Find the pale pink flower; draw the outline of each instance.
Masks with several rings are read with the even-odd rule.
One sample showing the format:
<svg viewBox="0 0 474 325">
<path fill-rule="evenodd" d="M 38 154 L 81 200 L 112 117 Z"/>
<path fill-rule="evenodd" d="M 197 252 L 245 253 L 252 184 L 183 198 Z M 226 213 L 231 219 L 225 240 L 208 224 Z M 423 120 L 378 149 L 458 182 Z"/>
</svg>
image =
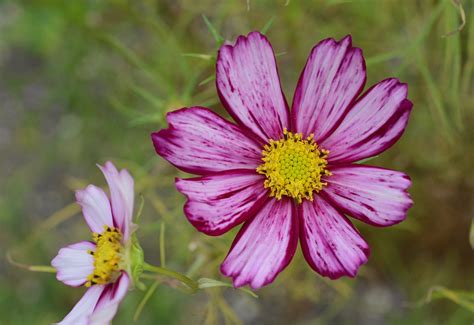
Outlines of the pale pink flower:
<svg viewBox="0 0 474 325">
<path fill-rule="evenodd" d="M 60 324 L 106 324 L 110 323 L 117 311 L 119 304 L 125 296 L 131 285 L 130 258 L 129 254 L 131 245 L 132 220 L 134 199 L 134 181 L 130 174 L 125 170 L 118 171 L 110 161 L 103 166 L 99 166 L 105 177 L 110 188 L 110 200 L 102 189 L 93 185 L 88 185 L 85 189 L 76 191 L 76 200 L 81 206 L 85 220 L 93 234 L 94 242 L 88 241 L 83 241 L 60 249 L 58 255 L 53 259 L 51 264 L 57 271 L 57 279 L 72 287 L 84 286 L 89 287 L 84 295 Z"/>
</svg>

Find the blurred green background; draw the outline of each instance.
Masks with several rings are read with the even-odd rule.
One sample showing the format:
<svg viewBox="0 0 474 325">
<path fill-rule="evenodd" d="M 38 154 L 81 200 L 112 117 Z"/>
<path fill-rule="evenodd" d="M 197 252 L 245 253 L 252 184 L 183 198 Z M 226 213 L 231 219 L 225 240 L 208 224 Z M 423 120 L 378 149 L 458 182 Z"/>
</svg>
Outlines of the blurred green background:
<svg viewBox="0 0 474 325">
<path fill-rule="evenodd" d="M 185 106 L 208 106 L 222 113 L 213 81 L 217 44 L 202 15 L 206 15 L 219 34 L 231 42 L 239 35 L 269 27 L 266 33 L 276 50 L 282 83 L 289 102 L 310 48 L 322 38 L 352 35 L 355 46 L 363 48 L 368 70 L 368 86 L 391 75 L 407 83 L 414 108 L 406 134 L 393 148 L 369 163 L 408 172 L 414 183 L 410 191 L 415 203 L 404 223 L 390 228 L 375 228 L 355 222 L 372 248 L 372 256 L 357 278 L 328 281 L 311 271 L 299 252 L 290 266 L 269 286 L 259 291 L 259 299 L 233 289 L 206 289 L 192 296 L 175 289 L 175 282 L 162 282 L 136 321 L 145 324 L 471 324 L 474 320 L 474 254 L 469 242 L 469 231 L 474 211 L 474 82 L 474 18 L 472 1 L 422 0 L 235 1 L 151 0 L 70 1 L 52 0 L 18 1 L 1 0 L 0 9 L 0 248 L 3 257 L 8 249 L 22 263 L 47 265 L 63 245 L 89 238 L 89 232 L 74 202 L 74 190 L 91 183 L 106 185 L 95 164 L 111 159 L 120 167 L 129 169 L 136 179 L 136 192 L 142 194 L 145 204 L 138 234 L 149 263 L 160 263 L 160 249 L 165 250 L 167 267 L 198 277 L 209 277 L 227 281 L 217 272 L 236 231 L 215 239 L 196 232 L 182 214 L 183 197 L 174 189 L 173 181 L 179 172 L 155 154 L 148 134 L 164 126 L 164 113 Z M 31 273 L 0 259 L 0 324 L 47 324 L 61 320 L 83 293 L 82 288 L 68 288 L 48 273 Z M 130 324 L 145 292 L 133 290 L 121 306 L 114 324 Z M 160 244 L 160 232 L 164 232 L 164 246 Z"/>
</svg>

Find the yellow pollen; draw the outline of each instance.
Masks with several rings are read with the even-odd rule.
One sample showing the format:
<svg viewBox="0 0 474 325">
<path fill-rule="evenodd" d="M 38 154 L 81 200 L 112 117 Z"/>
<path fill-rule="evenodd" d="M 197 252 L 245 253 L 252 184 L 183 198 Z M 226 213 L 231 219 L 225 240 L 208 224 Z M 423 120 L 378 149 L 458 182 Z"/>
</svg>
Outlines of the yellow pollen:
<svg viewBox="0 0 474 325">
<path fill-rule="evenodd" d="M 104 230 L 101 234 L 93 233 L 93 239 L 96 244 L 96 247 L 95 251 L 88 251 L 94 258 L 94 272 L 88 276 L 85 286 L 89 287 L 96 284 L 105 284 L 113 282 L 119 274 L 122 255 L 122 245 L 121 243 L 122 235 L 119 229 L 112 227 L 104 226 Z"/>
<path fill-rule="evenodd" d="M 322 182 L 322 177 L 332 175 L 326 168 L 329 151 L 323 149 L 319 149 L 313 138 L 314 134 L 304 139 L 301 133 L 296 133 L 288 132 L 285 127 L 283 138 L 277 141 L 270 139 L 268 144 L 264 146 L 262 153 L 262 159 L 263 163 L 256 169 L 258 173 L 267 176 L 263 186 L 270 189 L 270 196 L 279 200 L 285 195 L 293 198 L 300 204 L 304 198 L 313 201 L 313 192 L 318 193 L 328 183 Z"/>
</svg>

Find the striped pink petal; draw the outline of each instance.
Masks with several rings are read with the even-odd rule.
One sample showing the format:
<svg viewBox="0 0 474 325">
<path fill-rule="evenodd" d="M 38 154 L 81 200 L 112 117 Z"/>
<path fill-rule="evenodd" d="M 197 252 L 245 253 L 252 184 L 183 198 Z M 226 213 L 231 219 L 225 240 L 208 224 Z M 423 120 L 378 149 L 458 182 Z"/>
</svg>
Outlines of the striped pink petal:
<svg viewBox="0 0 474 325">
<path fill-rule="evenodd" d="M 386 79 L 370 89 L 355 103 L 336 130 L 326 139 L 320 143 L 320 146 L 330 151 L 329 158 L 329 163 L 341 163 L 354 162 L 366 158 L 374 156 L 386 150 L 399 139 L 406 127 L 411 109 L 413 104 L 407 99 L 407 85 L 401 83 L 396 79 Z"/>
<path fill-rule="evenodd" d="M 222 102 L 234 119 L 254 133 L 265 142 L 269 139 L 279 139 L 283 133 L 283 128 L 289 128 L 289 112 L 286 101 L 281 89 L 274 53 L 271 45 L 265 36 L 257 32 L 252 32 L 246 37 L 241 35 L 234 46 L 225 44 L 221 47 L 218 54 L 216 72 L 216 83 L 218 92 Z"/>
<path fill-rule="evenodd" d="M 95 251 L 96 245 L 87 241 L 83 241 L 65 247 L 60 249 L 57 256 L 52 260 L 51 264 L 57 271 L 56 276 L 58 280 L 70 286 L 75 286 L 75 287 L 83 285 L 87 280 L 88 276 L 94 272 L 94 257 L 87 252 L 94 249 Z"/>
<path fill-rule="evenodd" d="M 114 225 L 122 231 L 124 241 L 128 240 L 130 233 L 130 228 L 132 223 L 134 199 L 134 181 L 130 174 L 125 170 L 118 171 L 111 161 L 109 161 L 103 166 L 98 165 L 105 177 L 109 187 L 111 197 L 111 201 L 114 223 Z"/>
<path fill-rule="evenodd" d="M 198 230 L 207 234 L 216 236 L 224 233 L 254 215 L 256 209 L 260 207 L 262 199 L 266 196 L 266 191 L 263 186 L 264 177 L 258 174 L 254 171 L 244 170 L 233 170 L 207 176 L 189 179 L 177 179 L 176 184 L 178 190 L 182 193 L 186 195 L 188 199 L 184 207 L 185 213 L 188 219 Z"/>
<path fill-rule="evenodd" d="M 70 312 L 62 321 L 57 324 L 62 325 L 93 325 L 90 321 L 90 317 L 95 309 L 96 305 L 105 289 L 106 286 L 100 285 L 95 285 L 90 287 L 79 301 Z"/>
<path fill-rule="evenodd" d="M 279 273 L 289 264 L 296 250 L 298 237 L 298 231 L 295 207 L 293 202 L 289 199 L 284 198 L 280 200 L 271 199 L 266 202 L 252 220 L 248 221 L 239 232 L 232 245 L 231 249 L 221 267 L 221 272 L 225 275 L 233 278 L 233 283 L 235 287 L 240 287 L 244 285 L 249 284 L 252 288 L 257 289 L 272 282 Z"/>
<path fill-rule="evenodd" d="M 348 166 L 339 166 L 331 168 L 332 175 L 327 178 L 328 185 L 324 190 L 326 197 L 343 212 L 360 220 L 373 225 L 380 226 L 389 226 L 400 222 L 404 220 L 407 212 L 413 203 L 407 191 L 411 183 L 409 177 L 403 173 L 386 169 L 361 165 L 350 165 Z"/>
<path fill-rule="evenodd" d="M 300 237 L 302 250 L 306 260 L 313 269 L 323 276 L 335 279 L 345 275 L 355 277 L 360 266 L 367 262 L 370 251 L 368 246 L 345 216 L 335 209 L 320 196 L 315 196 L 313 203 L 309 201 L 304 201 L 299 207 Z"/>
<path fill-rule="evenodd" d="M 152 139 L 157 153 L 174 165 L 184 171 L 191 173 L 203 175 L 215 172 L 234 169 L 255 169 L 260 163 L 261 148 L 254 142 L 248 138 L 240 128 L 207 109 L 199 107 L 191 107 L 178 110 L 167 114 L 168 128 L 152 134 Z"/>
<path fill-rule="evenodd" d="M 82 210 L 85 220 L 92 232 L 100 233 L 104 230 L 104 226 L 114 226 L 110 203 L 109 199 L 104 191 L 96 186 L 92 185 L 88 185 L 85 189 L 76 191 L 76 198 L 77 202 L 82 208 Z"/>
<path fill-rule="evenodd" d="M 112 284 L 107 285 L 96 306 L 94 310 L 89 319 L 91 325 L 94 324 L 109 324 L 112 320 L 117 312 L 119 305 L 124 298 L 127 293 L 129 289 L 130 284 L 130 280 L 129 276 L 125 273 L 124 273 Z"/>
<path fill-rule="evenodd" d="M 333 39 L 326 39 L 317 44 L 312 50 L 309 56 L 296 88 L 292 106 L 292 114 L 293 128 L 307 136 L 313 133 L 317 142 L 322 141 L 338 124 L 351 104 L 361 92 L 365 84 L 366 76 L 365 63 L 361 49 L 352 47 L 351 36 L 347 36 L 338 42 Z"/>
</svg>

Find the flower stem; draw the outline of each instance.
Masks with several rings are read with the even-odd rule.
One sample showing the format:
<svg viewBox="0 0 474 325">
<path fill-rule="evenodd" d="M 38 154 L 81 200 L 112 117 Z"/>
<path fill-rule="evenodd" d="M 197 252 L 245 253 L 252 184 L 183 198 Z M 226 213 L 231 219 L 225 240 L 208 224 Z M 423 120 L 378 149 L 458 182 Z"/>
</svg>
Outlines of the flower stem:
<svg viewBox="0 0 474 325">
<path fill-rule="evenodd" d="M 158 280 L 157 279 L 147 291 L 145 295 L 138 306 L 134 315 L 133 320 L 135 322 L 137 321 L 140 316 L 142 311 L 146 304 L 149 300 L 153 294 L 156 290 L 161 281 Z"/>
<path fill-rule="evenodd" d="M 183 283 L 190 288 L 192 293 L 194 293 L 199 287 L 198 288 L 198 283 L 190 278 L 182 274 L 172 270 L 162 267 L 151 265 L 145 262 L 143 265 L 145 271 L 147 271 L 162 275 L 176 279 Z"/>
<path fill-rule="evenodd" d="M 34 272 L 55 273 L 56 273 L 56 269 L 54 267 L 46 265 L 31 265 L 18 262 L 13 259 L 10 252 L 7 252 L 6 257 L 7 261 L 14 266 Z"/>
</svg>

